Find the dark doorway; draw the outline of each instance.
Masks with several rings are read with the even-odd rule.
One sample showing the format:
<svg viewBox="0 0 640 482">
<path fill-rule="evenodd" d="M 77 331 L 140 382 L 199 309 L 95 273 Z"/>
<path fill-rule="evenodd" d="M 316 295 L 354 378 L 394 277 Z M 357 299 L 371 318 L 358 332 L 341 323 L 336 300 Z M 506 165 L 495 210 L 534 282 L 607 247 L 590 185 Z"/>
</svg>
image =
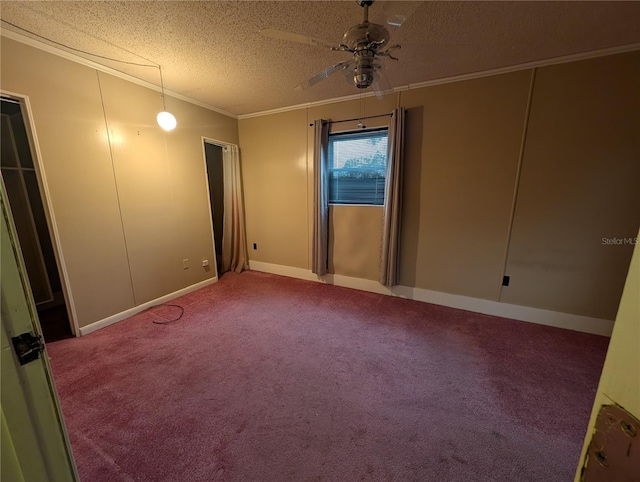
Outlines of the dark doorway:
<svg viewBox="0 0 640 482">
<path fill-rule="evenodd" d="M 1 148 L 0 167 L 7 197 L 14 221 L 31 289 L 45 340 L 48 342 L 72 336 L 69 318 L 49 228 L 25 123 L 21 104 L 13 99 L 2 97 L 0 110 L 1 120 Z"/>
<path fill-rule="evenodd" d="M 224 214 L 224 190 L 223 167 L 223 148 L 217 145 L 205 142 L 205 155 L 212 220 L 213 226 L 217 268 L 218 277 L 222 275 L 222 241 Z"/>
</svg>

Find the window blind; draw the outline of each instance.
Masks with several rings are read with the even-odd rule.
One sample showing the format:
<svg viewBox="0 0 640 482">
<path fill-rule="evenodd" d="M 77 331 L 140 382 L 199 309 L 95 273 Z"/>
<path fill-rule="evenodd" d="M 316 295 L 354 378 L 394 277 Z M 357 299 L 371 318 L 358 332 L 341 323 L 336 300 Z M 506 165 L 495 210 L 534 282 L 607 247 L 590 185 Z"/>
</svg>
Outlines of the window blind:
<svg viewBox="0 0 640 482">
<path fill-rule="evenodd" d="M 335 204 L 360 204 L 383 205 L 384 201 L 385 177 L 387 156 L 388 134 L 386 129 L 381 129 L 334 134 L 330 135 L 328 148 L 329 162 L 329 202 Z"/>
</svg>

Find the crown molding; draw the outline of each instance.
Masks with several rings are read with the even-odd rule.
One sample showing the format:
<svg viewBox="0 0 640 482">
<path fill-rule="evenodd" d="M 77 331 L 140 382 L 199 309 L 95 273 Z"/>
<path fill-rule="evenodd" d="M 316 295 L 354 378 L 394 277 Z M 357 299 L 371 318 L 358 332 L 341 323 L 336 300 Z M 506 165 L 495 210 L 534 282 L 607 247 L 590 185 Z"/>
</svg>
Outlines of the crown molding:
<svg viewBox="0 0 640 482">
<path fill-rule="evenodd" d="M 499 68 L 465 74 L 405 85 L 394 88 L 393 93 L 409 90 L 474 79 L 535 68 L 583 60 L 634 51 L 640 50 L 640 43 L 633 43 L 619 46 L 540 60 Z M 313 102 L 241 115 L 237 116 L 239 120 L 264 116 L 340 102 L 362 98 L 360 93 L 348 96 Z M 365 97 L 375 96 L 374 92 L 368 92 Z"/>
<path fill-rule="evenodd" d="M 0 36 L 35 48 L 83 65 L 150 89 L 161 93 L 161 87 L 154 84 L 138 78 L 134 76 L 106 66 L 99 63 L 69 52 L 7 29 L 1 29 Z M 163 93 L 172 97 L 204 108 L 235 119 L 239 119 L 237 115 L 196 100 L 170 90 L 165 88 Z"/>
<path fill-rule="evenodd" d="M 633 43 L 624 45 L 573 54 L 545 59 L 499 68 L 448 77 L 401 86 L 393 88 L 393 93 L 409 90 L 485 77 L 534 68 L 577 61 L 640 50 L 640 43 Z M 7 29 L 1 29 L 0 34 L 2 36 L 75 62 L 120 78 L 161 93 L 161 87 L 133 76 L 47 44 Z M 300 104 L 246 114 L 237 115 L 169 90 L 165 88 L 165 94 L 235 119 L 240 120 L 271 115 L 303 109 L 375 96 L 374 92 L 361 93 L 318 101 Z"/>
<path fill-rule="evenodd" d="M 239 120 L 276 114 L 319 106 L 348 101 L 361 99 L 362 98 L 373 97 L 377 94 L 373 92 L 364 93 L 361 93 L 324 100 L 311 102 L 290 106 L 251 113 L 238 115 Z M 395 88 L 393 91 L 394 93 L 400 90 L 406 90 L 406 88 L 401 89 Z"/>
</svg>

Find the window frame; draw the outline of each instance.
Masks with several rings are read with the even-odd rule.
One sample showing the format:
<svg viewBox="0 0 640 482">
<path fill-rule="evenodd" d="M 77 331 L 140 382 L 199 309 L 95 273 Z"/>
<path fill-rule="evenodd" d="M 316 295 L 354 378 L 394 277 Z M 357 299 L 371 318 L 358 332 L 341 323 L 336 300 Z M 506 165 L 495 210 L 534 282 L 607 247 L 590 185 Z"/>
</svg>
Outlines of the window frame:
<svg viewBox="0 0 640 482">
<path fill-rule="evenodd" d="M 371 202 L 335 200 L 331 197 L 333 177 L 332 176 L 334 168 L 333 144 L 336 138 L 345 138 L 349 139 L 368 138 L 374 137 L 376 133 L 384 133 L 388 144 L 388 134 L 389 130 L 388 126 L 381 126 L 368 129 L 349 130 L 331 133 L 329 135 L 328 150 L 327 148 L 328 158 L 328 179 L 329 205 L 348 206 L 361 206 L 384 207 L 385 187 L 383 187 L 382 198 L 381 202 Z M 388 151 L 385 156 L 384 175 L 382 179 L 383 185 L 386 183 L 388 156 Z"/>
</svg>

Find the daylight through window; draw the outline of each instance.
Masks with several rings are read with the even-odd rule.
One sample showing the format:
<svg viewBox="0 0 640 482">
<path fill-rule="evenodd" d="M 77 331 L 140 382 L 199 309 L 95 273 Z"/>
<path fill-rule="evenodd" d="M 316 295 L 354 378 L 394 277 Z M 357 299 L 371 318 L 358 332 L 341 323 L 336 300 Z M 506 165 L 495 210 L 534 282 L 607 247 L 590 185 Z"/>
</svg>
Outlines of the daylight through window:
<svg viewBox="0 0 640 482">
<path fill-rule="evenodd" d="M 384 205 L 384 197 L 388 134 L 386 128 L 374 130 L 334 134 L 329 136 L 329 202 L 335 204 L 361 204 Z"/>
</svg>

